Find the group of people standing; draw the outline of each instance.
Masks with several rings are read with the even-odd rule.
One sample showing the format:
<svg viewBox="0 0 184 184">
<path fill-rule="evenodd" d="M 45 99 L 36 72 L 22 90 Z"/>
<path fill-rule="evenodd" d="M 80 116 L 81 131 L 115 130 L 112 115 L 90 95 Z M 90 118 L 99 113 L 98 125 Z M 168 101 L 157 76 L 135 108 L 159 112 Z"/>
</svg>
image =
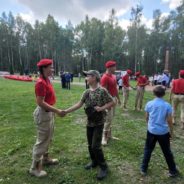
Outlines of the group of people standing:
<svg viewBox="0 0 184 184">
<path fill-rule="evenodd" d="M 172 80 L 171 74 L 166 70 L 161 74 L 159 73 L 154 75 L 152 79 L 152 85 L 162 85 L 166 87 L 166 88 L 170 88 L 170 84 Z"/>
<path fill-rule="evenodd" d="M 71 90 L 70 89 L 70 83 L 73 82 L 73 74 L 68 72 L 62 72 L 61 70 L 60 74 L 61 82 L 61 87 L 67 89 Z"/>
<path fill-rule="evenodd" d="M 125 75 L 121 77 L 122 83 L 123 100 L 123 102 L 122 106 L 124 110 L 127 110 L 127 104 L 129 96 L 129 91 L 131 87 L 134 90 L 136 90 L 135 107 L 135 110 L 142 110 L 143 97 L 144 97 L 145 86 L 149 84 L 149 81 L 147 77 L 141 75 L 141 72 L 136 72 L 135 74 L 135 78 L 137 82 L 135 87 L 131 86 L 129 80 L 130 80 L 130 76 L 134 73 L 132 71 L 128 69 Z"/>
<path fill-rule="evenodd" d="M 41 75 L 35 86 L 36 101 L 38 105 L 34 112 L 34 118 L 37 128 L 37 139 L 33 149 L 33 159 L 31 167 L 29 171 L 31 175 L 38 177 L 42 177 L 48 174 L 42 169 L 42 165 L 58 164 L 58 160 L 50 157 L 48 151 L 49 146 L 53 136 L 54 126 L 54 113 L 61 117 L 62 117 L 80 108 L 84 105 L 85 112 L 87 116 L 87 127 L 86 125 L 88 148 L 91 161 L 84 167 L 87 170 L 98 167 L 99 165 L 100 169 L 97 175 L 97 179 L 100 180 L 104 179 L 108 173 L 108 166 L 105 159 L 101 145 L 107 145 L 110 138 L 114 138 L 111 133 L 112 127 L 112 122 L 115 112 L 115 108 L 116 104 L 122 104 L 118 93 L 116 77 L 114 73 L 116 69 L 116 61 L 107 61 L 105 65 L 106 71 L 101 78 L 99 71 L 91 70 L 83 73 L 90 88 L 85 90 L 80 99 L 75 105 L 64 110 L 58 109 L 54 107 L 56 100 L 54 90 L 49 80 L 49 77 L 52 73 L 52 67 L 53 61 L 49 59 L 40 60 L 37 65 Z M 169 105 L 165 103 L 162 99 L 166 91 L 160 86 L 155 89 L 154 93 L 159 102 L 150 103 L 146 106 L 145 110 L 147 114 L 148 132 L 150 133 L 147 137 L 143 162 L 141 168 L 141 173 L 146 174 L 150 157 L 157 140 L 161 146 L 169 168 L 169 172 L 171 176 L 176 175 L 177 171 L 172 154 L 170 150 L 169 135 L 169 131 L 172 135 L 172 124 L 171 120 L 167 121 L 171 114 L 171 109 Z M 137 94 L 135 108 L 142 109 L 142 97 L 144 93 L 144 89 L 147 84 L 146 80 L 139 71 L 135 74 L 137 78 Z M 126 108 L 127 100 L 130 86 L 129 81 L 129 76 L 133 73 L 129 70 L 127 70 L 127 74 L 123 77 L 124 85 L 124 96 L 123 107 Z M 180 96 L 184 94 L 184 92 L 177 94 Z M 154 140 L 154 142 L 150 142 L 150 140 Z M 169 161 L 169 163 L 167 159 L 173 159 Z M 174 89 L 172 93 L 175 93 Z M 164 149 L 162 145 L 165 145 Z"/>
</svg>

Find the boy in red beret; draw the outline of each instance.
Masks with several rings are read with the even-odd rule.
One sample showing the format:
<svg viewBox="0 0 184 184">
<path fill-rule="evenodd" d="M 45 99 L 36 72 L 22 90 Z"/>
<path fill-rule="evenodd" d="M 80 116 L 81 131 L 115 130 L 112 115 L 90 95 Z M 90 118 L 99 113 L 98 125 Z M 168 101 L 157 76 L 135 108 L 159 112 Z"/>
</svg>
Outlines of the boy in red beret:
<svg viewBox="0 0 184 184">
<path fill-rule="evenodd" d="M 103 75 L 100 83 L 102 87 L 106 88 L 109 93 L 113 98 L 113 99 L 115 102 L 118 101 L 118 104 L 121 104 L 120 98 L 119 98 L 117 82 L 116 77 L 114 74 L 116 69 L 116 62 L 111 60 L 105 63 L 106 71 Z M 104 125 L 103 136 L 102 141 L 102 145 L 107 145 L 109 139 L 112 138 L 111 133 L 112 123 L 113 117 L 115 113 L 115 106 L 108 109 L 108 111 L 106 121 Z"/>
<path fill-rule="evenodd" d="M 147 85 L 147 80 L 142 76 L 140 72 L 136 72 L 135 74 L 137 82 L 136 87 L 137 85 L 137 91 L 135 103 L 135 110 L 142 110 L 143 97 L 144 97 L 145 86 Z"/>
<path fill-rule="evenodd" d="M 178 105 L 181 104 L 180 109 L 180 118 L 181 128 L 184 129 L 184 70 L 180 70 L 179 75 L 179 79 L 173 80 L 172 85 L 170 96 L 170 101 L 172 98 L 173 114 L 173 124 L 177 123 L 176 122 L 176 113 Z"/>
<path fill-rule="evenodd" d="M 123 90 L 123 109 L 126 110 L 127 110 L 127 104 L 129 96 L 129 92 L 130 88 L 129 90 L 130 86 L 133 90 L 134 89 L 129 83 L 130 76 L 132 73 L 132 71 L 128 69 L 126 72 L 126 76 L 125 74 L 122 78 L 123 84 L 122 92 Z"/>
</svg>

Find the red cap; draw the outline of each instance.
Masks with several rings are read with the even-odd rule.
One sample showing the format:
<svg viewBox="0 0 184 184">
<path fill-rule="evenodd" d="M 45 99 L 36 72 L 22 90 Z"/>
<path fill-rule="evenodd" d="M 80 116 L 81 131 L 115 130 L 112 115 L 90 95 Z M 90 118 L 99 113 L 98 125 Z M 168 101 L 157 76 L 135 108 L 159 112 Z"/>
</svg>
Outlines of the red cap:
<svg viewBox="0 0 184 184">
<path fill-rule="evenodd" d="M 116 62 L 111 60 L 109 62 L 108 60 L 105 64 L 105 67 L 108 68 L 116 66 Z"/>
<path fill-rule="evenodd" d="M 132 73 L 133 72 L 129 69 L 126 70 L 127 74 L 131 75 Z"/>
<path fill-rule="evenodd" d="M 136 72 L 135 75 L 135 76 L 139 76 L 141 73 L 140 72 Z"/>
<path fill-rule="evenodd" d="M 180 70 L 179 73 L 180 76 L 184 76 L 184 70 Z"/>
<path fill-rule="evenodd" d="M 38 67 L 50 65 L 54 62 L 53 61 L 52 59 L 41 59 L 37 64 Z"/>
</svg>

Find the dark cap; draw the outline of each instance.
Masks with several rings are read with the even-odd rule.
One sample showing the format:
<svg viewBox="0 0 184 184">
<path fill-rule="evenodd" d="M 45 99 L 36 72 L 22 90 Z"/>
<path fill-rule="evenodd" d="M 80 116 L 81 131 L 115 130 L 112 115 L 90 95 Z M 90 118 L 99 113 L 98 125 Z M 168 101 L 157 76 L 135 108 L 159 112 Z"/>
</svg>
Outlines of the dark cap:
<svg viewBox="0 0 184 184">
<path fill-rule="evenodd" d="M 91 70 L 87 71 L 83 71 L 83 73 L 85 76 L 90 75 L 95 76 L 97 80 L 97 82 L 99 82 L 101 77 L 99 72 L 96 70 Z"/>
</svg>

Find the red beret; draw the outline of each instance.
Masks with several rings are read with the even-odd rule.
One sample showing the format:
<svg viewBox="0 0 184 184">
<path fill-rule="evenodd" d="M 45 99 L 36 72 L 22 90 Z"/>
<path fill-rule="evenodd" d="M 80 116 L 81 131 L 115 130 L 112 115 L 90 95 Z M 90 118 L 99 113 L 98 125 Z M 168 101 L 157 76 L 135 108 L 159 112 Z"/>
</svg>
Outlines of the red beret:
<svg viewBox="0 0 184 184">
<path fill-rule="evenodd" d="M 180 76 L 184 76 L 184 70 L 180 70 L 179 73 Z"/>
<path fill-rule="evenodd" d="M 135 76 L 139 76 L 141 73 L 140 72 L 136 72 L 135 75 Z"/>
<path fill-rule="evenodd" d="M 111 60 L 109 62 L 108 60 L 105 64 L 105 67 L 108 68 L 115 66 L 116 66 L 116 62 Z"/>
<path fill-rule="evenodd" d="M 38 67 L 43 66 L 51 65 L 53 62 L 53 60 L 51 59 L 41 59 L 37 64 Z"/>
<path fill-rule="evenodd" d="M 132 74 L 132 71 L 128 69 L 128 70 L 125 71 L 130 75 Z"/>
</svg>

